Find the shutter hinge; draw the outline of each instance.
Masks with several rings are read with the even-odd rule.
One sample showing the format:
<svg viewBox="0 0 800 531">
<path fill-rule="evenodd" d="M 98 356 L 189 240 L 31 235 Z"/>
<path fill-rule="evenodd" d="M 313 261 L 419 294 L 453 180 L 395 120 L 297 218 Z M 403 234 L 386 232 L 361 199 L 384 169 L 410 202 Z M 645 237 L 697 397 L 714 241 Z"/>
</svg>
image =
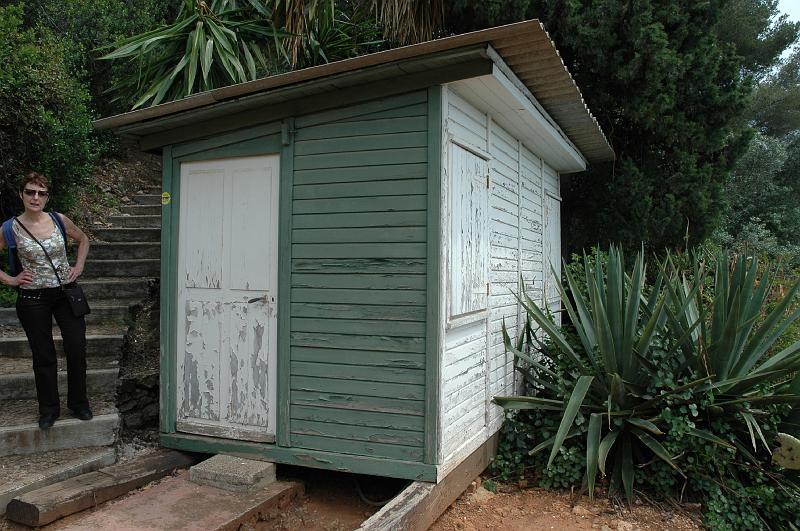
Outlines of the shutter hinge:
<svg viewBox="0 0 800 531">
<path fill-rule="evenodd" d="M 488 283 L 486 283 L 486 295 L 489 296 L 490 288 L 490 284 Z"/>
<path fill-rule="evenodd" d="M 490 177 L 488 173 L 487 172 L 486 179 L 486 188 L 489 189 L 490 187 Z"/>
</svg>

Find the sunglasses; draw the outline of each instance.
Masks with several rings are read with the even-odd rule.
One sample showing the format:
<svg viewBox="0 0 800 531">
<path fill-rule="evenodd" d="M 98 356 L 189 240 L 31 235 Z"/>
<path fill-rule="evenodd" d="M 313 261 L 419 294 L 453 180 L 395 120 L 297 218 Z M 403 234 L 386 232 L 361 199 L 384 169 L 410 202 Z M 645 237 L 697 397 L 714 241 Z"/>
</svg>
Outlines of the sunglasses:
<svg viewBox="0 0 800 531">
<path fill-rule="evenodd" d="M 40 197 L 46 198 L 50 195 L 48 191 L 44 191 L 28 189 L 27 188 L 23 190 L 24 194 L 29 197 L 33 197 L 37 195 Z"/>
</svg>

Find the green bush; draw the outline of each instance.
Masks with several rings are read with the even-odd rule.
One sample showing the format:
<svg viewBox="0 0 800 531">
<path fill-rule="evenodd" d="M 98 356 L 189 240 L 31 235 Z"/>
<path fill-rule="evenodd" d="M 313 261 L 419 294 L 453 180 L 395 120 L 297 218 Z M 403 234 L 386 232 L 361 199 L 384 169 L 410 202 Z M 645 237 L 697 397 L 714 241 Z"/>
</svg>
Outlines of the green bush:
<svg viewBox="0 0 800 531">
<path fill-rule="evenodd" d="M 22 6 L 0 7 L 0 144 L 2 151 L 0 158 L 0 208 L 4 218 L 16 212 L 20 206 L 15 184 L 27 169 L 33 169 L 50 177 L 54 195 L 50 204 L 52 208 L 66 210 L 70 205 L 72 190 L 87 178 L 96 160 L 97 147 L 92 135 L 87 91 L 70 75 L 66 64 L 63 46 L 22 27 Z"/>
<path fill-rule="evenodd" d="M 592 496 L 599 473 L 607 477 L 609 493 L 623 493 L 631 500 L 635 488 L 650 490 L 661 496 L 684 495 L 703 501 L 708 521 L 719 528 L 757 528 L 759 523 L 781 528 L 800 523 L 790 508 L 800 503 L 800 488 L 770 462 L 770 443 L 783 428 L 793 405 L 800 403 L 800 376 L 791 383 L 800 366 L 800 342 L 776 349 L 777 340 L 798 321 L 800 311 L 791 309 L 800 284 L 793 284 L 781 299 L 770 296 L 774 285 L 771 267 L 760 270 L 756 260 L 699 254 L 667 259 L 658 265 L 652 281 L 646 281 L 644 258 L 639 255 L 627 272 L 622 254 L 612 247 L 607 257 L 584 258 L 580 267 L 565 266 L 565 283 L 559 286 L 569 323 L 561 329 L 529 298 L 521 296 L 529 317 L 525 343 L 514 346 L 504 329 L 505 347 L 516 355 L 527 384 L 527 396 L 494 398 L 506 410 L 519 410 L 505 429 L 497 470 L 507 476 L 537 465 L 541 485 L 564 486 L 584 479 Z M 576 464 L 584 473 L 574 475 Z M 535 333 L 531 322 L 542 328 Z"/>
<path fill-rule="evenodd" d="M 119 105 L 105 94 L 127 71 L 127 66 L 96 60 L 99 54 L 95 49 L 153 28 L 176 14 L 181 0 L 71 0 L 67 2 L 59 0 L 29 0 L 25 2 L 25 26 L 47 34 L 62 45 L 65 62 L 71 74 L 87 87 L 91 98 L 91 108 L 102 117 L 127 111 L 132 104 L 132 94 Z"/>
</svg>

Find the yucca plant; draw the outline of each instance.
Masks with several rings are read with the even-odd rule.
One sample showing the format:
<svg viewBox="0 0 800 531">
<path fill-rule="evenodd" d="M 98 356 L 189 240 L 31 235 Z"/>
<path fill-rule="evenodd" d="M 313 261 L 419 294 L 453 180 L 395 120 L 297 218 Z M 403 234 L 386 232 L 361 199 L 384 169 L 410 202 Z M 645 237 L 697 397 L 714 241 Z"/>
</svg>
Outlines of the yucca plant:
<svg viewBox="0 0 800 531">
<path fill-rule="evenodd" d="M 737 413 L 754 433 L 761 433 L 755 418 L 760 412 L 752 408 L 752 404 L 797 401 L 797 395 L 783 391 L 782 384 L 800 362 L 794 349 L 776 354 L 767 361 L 763 357 L 788 323 L 776 317 L 783 314 L 789 302 L 781 303 L 753 333 L 754 317 L 762 307 L 761 288 L 752 290 L 755 297 L 739 296 L 739 303 L 732 294 L 748 293 L 747 282 L 754 280 L 754 274 L 741 275 L 735 267 L 729 278 L 720 269 L 715 279 L 721 287 L 705 286 L 730 304 L 716 309 L 717 322 L 706 324 L 706 312 L 702 300 L 704 272 L 701 262 L 695 262 L 693 284 L 666 264 L 659 268 L 652 284 L 647 284 L 643 253 L 639 253 L 630 272 L 626 274 L 623 254 L 612 246 L 606 268 L 599 256 L 594 261 L 584 255 L 584 278 L 576 279 L 565 266 L 566 285 L 558 283 L 564 309 L 577 339 L 571 341 L 562 329 L 526 295 L 519 297 L 532 323 L 536 324 L 554 348 L 544 348 L 529 327 L 527 348 L 514 346 L 504 328 L 505 347 L 530 366 L 527 376 L 538 390 L 537 396 L 497 397 L 495 401 L 507 409 L 534 409 L 552 411 L 561 417 L 557 433 L 531 450 L 531 454 L 550 448 L 549 467 L 568 438 L 586 433 L 586 481 L 592 496 L 598 470 L 610 475 L 612 490 L 621 489 L 631 499 L 637 469 L 658 458 L 682 475 L 679 459 L 669 453 L 662 444 L 666 429 L 662 416 L 663 409 L 688 404 L 710 404 L 707 411 L 699 412 L 697 422 L 686 433 L 732 453 L 736 449 L 747 452 L 739 442 L 725 440 L 712 430 L 710 416 Z M 742 346 L 735 361 L 721 362 L 725 345 Z M 710 368 L 731 365 L 727 375 L 720 379 L 714 370 L 700 370 L 704 363 Z M 705 340 L 711 330 L 730 330 L 715 342 Z M 580 413 L 589 417 L 588 427 L 578 426 L 575 422 Z M 559 389 L 553 382 L 558 379 L 567 380 L 566 389 Z M 754 364 L 747 367 L 749 359 L 760 352 Z M 729 308 L 747 309 L 744 316 Z M 763 389 L 771 381 L 776 386 Z M 796 286 L 788 295 L 794 297 Z M 729 340 L 732 333 L 739 340 Z M 735 376 L 745 371 L 746 377 Z"/>
<path fill-rule="evenodd" d="M 100 58 L 106 60 L 131 60 L 131 72 L 112 88 L 120 99 L 136 94 L 138 98 L 133 105 L 134 109 L 148 103 L 152 105 L 190 95 L 201 91 L 255 79 L 273 65 L 276 54 L 283 53 L 282 39 L 286 35 L 275 26 L 273 2 L 258 0 L 184 0 L 175 22 L 115 43 L 115 49 Z"/>
<path fill-rule="evenodd" d="M 776 342 L 800 316 L 800 307 L 790 310 L 800 287 L 800 282 L 794 284 L 770 312 L 766 312 L 767 301 L 774 287 L 774 275 L 768 267 L 761 276 L 757 259 L 741 256 L 729 261 L 727 254 L 720 253 L 710 256 L 694 254 L 691 264 L 694 286 L 690 285 L 685 273 L 679 271 L 669 256 L 661 266 L 663 272 L 674 280 L 666 284 L 667 300 L 666 311 L 672 336 L 683 357 L 696 368 L 697 373 L 709 378 L 715 398 L 712 414 L 738 417 L 748 436 L 752 449 L 756 451 L 756 434 L 769 451 L 769 446 L 758 422 L 762 406 L 768 404 L 797 404 L 800 399 L 800 380 L 791 381 L 792 373 L 800 370 L 800 340 L 777 352 L 773 348 Z M 739 440 L 733 441 L 746 456 L 750 453 Z M 713 262 L 713 271 L 706 271 L 706 262 Z M 704 291 L 709 301 L 703 299 Z"/>
</svg>

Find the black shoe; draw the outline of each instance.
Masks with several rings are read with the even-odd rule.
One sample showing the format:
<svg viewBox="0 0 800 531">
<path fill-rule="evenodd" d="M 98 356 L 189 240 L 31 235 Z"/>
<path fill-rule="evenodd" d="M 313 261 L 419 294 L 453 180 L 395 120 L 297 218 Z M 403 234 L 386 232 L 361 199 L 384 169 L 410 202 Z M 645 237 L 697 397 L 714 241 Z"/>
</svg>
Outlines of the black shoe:
<svg viewBox="0 0 800 531">
<path fill-rule="evenodd" d="M 70 410 L 73 417 L 77 418 L 83 421 L 87 421 L 93 419 L 93 414 L 91 410 L 87 407 L 88 408 L 81 409 L 76 411 Z"/>
<path fill-rule="evenodd" d="M 39 424 L 40 429 L 45 430 L 51 428 L 54 424 L 56 420 L 59 416 L 58 414 L 48 414 L 39 416 L 38 426 Z"/>
</svg>

